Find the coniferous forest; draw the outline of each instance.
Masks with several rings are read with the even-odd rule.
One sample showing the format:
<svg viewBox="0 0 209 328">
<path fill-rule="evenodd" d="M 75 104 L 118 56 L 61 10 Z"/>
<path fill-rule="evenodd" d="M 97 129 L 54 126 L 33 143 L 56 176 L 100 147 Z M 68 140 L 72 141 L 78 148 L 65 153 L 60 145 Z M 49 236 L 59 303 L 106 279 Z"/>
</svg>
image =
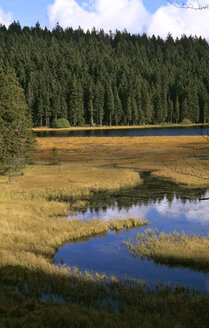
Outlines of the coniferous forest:
<svg viewBox="0 0 209 328">
<path fill-rule="evenodd" d="M 46 28 L 42 29 L 38 23 L 32 28 L 27 27 L 21 28 L 19 22 L 14 22 L 8 28 L 0 25 L 0 65 L 4 71 L 14 69 L 25 92 L 29 112 L 35 126 L 52 126 L 54 121 L 59 118 L 67 118 L 72 126 L 95 125 L 128 125 L 170 123 L 179 123 L 186 119 L 194 123 L 204 123 L 209 121 L 209 46 L 206 40 L 201 38 L 183 36 L 179 39 L 173 39 L 169 33 L 166 40 L 154 36 L 150 38 L 145 35 L 132 35 L 125 31 L 105 34 L 103 30 L 94 30 L 85 32 L 81 29 L 74 30 L 70 27 L 64 30 L 58 25 L 51 31 Z"/>
</svg>

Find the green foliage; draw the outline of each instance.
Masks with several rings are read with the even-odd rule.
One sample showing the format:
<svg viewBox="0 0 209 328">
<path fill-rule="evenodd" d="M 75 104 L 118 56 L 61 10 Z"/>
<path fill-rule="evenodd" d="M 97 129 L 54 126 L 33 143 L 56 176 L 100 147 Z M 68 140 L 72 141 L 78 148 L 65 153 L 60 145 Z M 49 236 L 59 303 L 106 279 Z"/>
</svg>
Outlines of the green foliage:
<svg viewBox="0 0 209 328">
<path fill-rule="evenodd" d="M 192 124 L 192 121 L 187 118 L 184 118 L 181 123 L 182 124 L 189 124 L 187 125 Z"/>
<path fill-rule="evenodd" d="M 58 154 L 58 149 L 55 147 L 53 147 L 51 151 L 51 155 L 50 164 L 53 165 L 59 165 L 59 167 L 61 162 L 59 157 Z"/>
<path fill-rule="evenodd" d="M 64 118 L 60 118 L 56 120 L 53 122 L 53 128 L 66 128 L 70 127 L 70 124 L 68 120 Z"/>
<path fill-rule="evenodd" d="M 128 34 L 126 31 L 107 34 L 102 31 L 88 31 L 68 29 L 64 30 L 58 25 L 53 31 L 42 29 L 39 24 L 32 28 L 21 28 L 20 24 L 14 22 L 7 30 L 4 26 L 0 26 L 0 42 L 1 46 L 0 59 L 3 69 L 10 67 L 14 69 L 25 92 L 27 102 L 32 119 L 36 126 L 51 126 L 56 119 L 62 117 L 68 119 L 71 125 L 76 126 L 89 125 L 110 125 L 166 123 L 179 123 L 186 117 L 194 123 L 204 123 L 209 121 L 209 73 L 208 58 L 209 46 L 207 42 L 201 38 L 183 36 L 175 41 L 169 33 L 167 39 Z"/>
<path fill-rule="evenodd" d="M 29 159 L 29 152 L 32 146 L 33 140 L 31 129 L 30 130 L 31 124 L 27 114 L 27 106 L 23 90 L 20 86 L 18 80 L 14 71 L 10 69 L 7 73 L 1 72 L 0 75 L 0 174 L 7 174 L 9 179 L 18 174 L 19 172 L 25 165 Z"/>
</svg>

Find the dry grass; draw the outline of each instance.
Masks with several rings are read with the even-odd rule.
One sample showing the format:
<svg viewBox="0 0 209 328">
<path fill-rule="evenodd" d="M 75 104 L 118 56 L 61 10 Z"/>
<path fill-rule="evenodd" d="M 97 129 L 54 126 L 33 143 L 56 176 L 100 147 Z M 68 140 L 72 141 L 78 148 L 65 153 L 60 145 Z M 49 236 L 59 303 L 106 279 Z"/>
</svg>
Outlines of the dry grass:
<svg viewBox="0 0 209 328">
<path fill-rule="evenodd" d="M 67 212 L 69 208 L 77 209 L 84 206 L 88 201 L 89 197 L 99 192 L 109 192 L 134 186 L 142 182 L 137 173 L 132 169 L 147 169 L 154 170 L 153 174 L 182 182 L 182 176 L 173 171 L 170 167 L 180 159 L 184 159 L 179 168 L 189 170 L 189 163 L 197 160 L 192 158 L 194 150 L 200 152 L 202 156 L 207 153 L 208 145 L 202 137 L 150 137 L 148 138 L 54 138 L 38 139 L 35 151 L 33 155 L 33 165 L 28 166 L 23 175 L 18 177 L 9 185 L 5 177 L 0 177 L 0 287 L 5 284 L 17 286 L 22 293 L 28 292 L 29 296 L 51 295 L 54 293 L 60 295 L 70 302 L 78 302 L 92 308 L 97 308 L 103 304 L 102 299 L 108 299 L 110 295 L 120 303 L 133 306 L 131 317 L 134 316 L 136 303 L 139 309 L 143 299 L 144 308 L 149 304 L 156 305 L 156 312 L 165 304 L 167 299 L 174 297 L 173 303 L 185 307 L 187 301 L 176 300 L 171 290 L 161 305 L 155 302 L 160 302 L 160 298 L 147 298 L 143 291 L 143 285 L 136 285 L 132 288 L 130 283 L 126 289 L 119 281 L 112 279 L 109 286 L 106 278 L 98 275 L 92 276 L 86 273 L 83 277 L 79 271 L 73 273 L 68 269 L 55 267 L 52 262 L 53 257 L 57 249 L 67 241 L 88 237 L 105 232 L 109 229 L 129 228 L 148 223 L 132 218 L 123 221 L 115 220 L 108 223 L 95 220 L 88 222 L 83 222 L 76 220 L 66 221 Z M 50 165 L 53 147 L 57 148 L 60 165 Z M 187 176 L 184 182 L 190 185 L 198 185 L 208 183 Z M 197 298 L 191 301 L 191 312 Z M 152 323 L 156 323 L 157 317 L 154 315 Z M 152 327 L 146 320 L 145 327 Z M 9 320 L 8 327 L 15 326 Z M 26 281 L 28 285 L 28 290 L 24 290 Z M 126 312 L 125 321 L 130 316 Z M 204 303 L 201 309 L 204 315 Z M 71 313 L 69 307 L 66 313 Z M 51 317 L 56 319 L 50 311 Z M 86 310 L 89 318 L 90 312 Z M 141 313 L 139 318 L 144 318 Z M 111 305 L 107 302 L 107 308 Z M 4 311 L 0 306 L 0 312 Z M 95 280 L 100 282 L 95 284 Z M 38 326 L 43 326 L 41 322 Z"/>
<path fill-rule="evenodd" d="M 151 170 L 153 175 L 169 179 L 179 183 L 194 187 L 209 185 L 209 162 L 201 159 L 208 156 L 209 152 L 209 142 L 201 136 L 184 136 L 182 137 L 144 137 L 100 138 L 93 137 L 89 138 L 37 138 L 37 151 L 34 157 L 35 161 L 47 162 L 52 148 L 55 147 L 59 149 L 58 156 L 62 162 L 79 162 L 89 167 L 96 166 L 98 167 L 111 165 L 122 168 L 138 169 L 143 170 Z"/>
<path fill-rule="evenodd" d="M 150 125 L 146 125 L 126 126 L 114 126 L 90 127 L 79 127 L 61 128 L 57 128 L 39 127 L 33 128 L 33 131 L 38 131 L 36 132 L 43 131 L 70 131 L 91 130 L 104 130 L 123 129 L 144 129 L 153 128 L 172 127 L 184 127 L 184 126 L 188 127 L 192 126 L 190 127 L 197 126 L 195 127 L 202 126 L 202 124 L 181 124 L 161 123 L 163 124 Z"/>
<path fill-rule="evenodd" d="M 174 266 L 179 265 L 186 266 L 197 269 L 203 270 L 209 272 L 209 237 L 201 237 L 196 235 L 192 235 L 180 234 L 174 231 L 172 234 L 156 233 L 152 230 L 149 230 L 144 233 L 139 233 L 137 236 L 135 241 L 130 241 L 125 243 L 127 247 L 131 252 L 134 256 L 139 255 L 142 257 L 146 257 L 154 259 L 158 263 L 160 263 Z"/>
</svg>

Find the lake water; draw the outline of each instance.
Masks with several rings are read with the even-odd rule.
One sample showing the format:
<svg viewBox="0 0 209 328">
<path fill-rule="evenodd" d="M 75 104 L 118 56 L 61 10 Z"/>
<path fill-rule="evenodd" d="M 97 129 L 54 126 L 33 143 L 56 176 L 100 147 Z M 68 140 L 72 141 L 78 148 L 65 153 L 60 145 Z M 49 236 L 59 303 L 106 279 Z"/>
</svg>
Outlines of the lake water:
<svg viewBox="0 0 209 328">
<path fill-rule="evenodd" d="M 105 129 L 79 130 L 75 130 L 67 131 L 69 130 L 47 131 L 41 131 L 35 132 L 36 136 L 41 137 L 125 137 L 148 136 L 186 136 L 205 135 L 209 135 L 209 127 L 198 126 L 200 127 L 169 127 L 143 128 L 111 129 Z"/>
<path fill-rule="evenodd" d="M 87 220 L 97 217 L 103 220 L 109 220 L 117 217 L 124 218 L 131 216 L 138 217 L 145 219 L 148 218 L 150 222 L 148 228 L 157 229 L 161 232 L 169 233 L 174 231 L 198 234 L 202 236 L 207 236 L 209 231 L 209 218 L 208 214 L 209 202 L 209 192 L 205 189 L 197 189 L 193 190 L 180 188 L 176 184 L 151 177 L 149 173 L 141 173 L 144 180 L 144 184 L 133 189 L 127 190 L 110 195 L 99 195 L 91 202 L 91 206 L 77 213 L 73 217 L 83 220 Z M 138 232 L 143 232 L 148 227 L 143 227 L 127 231 L 115 232 L 110 231 L 106 235 L 90 238 L 86 240 L 69 243 L 62 247 L 56 254 L 54 258 L 55 265 L 63 264 L 72 267 L 77 267 L 82 271 L 84 271 L 104 273 L 109 276 L 113 275 L 119 278 L 127 277 L 141 279 L 151 286 L 155 286 L 158 283 L 169 283 L 173 285 L 183 285 L 190 288 L 194 288 L 209 293 L 209 274 L 192 270 L 187 268 L 173 267 L 172 268 L 165 265 L 157 265 L 154 261 L 145 259 L 141 261 L 140 257 L 133 257 L 123 244 L 123 241 L 134 240 Z"/>
</svg>

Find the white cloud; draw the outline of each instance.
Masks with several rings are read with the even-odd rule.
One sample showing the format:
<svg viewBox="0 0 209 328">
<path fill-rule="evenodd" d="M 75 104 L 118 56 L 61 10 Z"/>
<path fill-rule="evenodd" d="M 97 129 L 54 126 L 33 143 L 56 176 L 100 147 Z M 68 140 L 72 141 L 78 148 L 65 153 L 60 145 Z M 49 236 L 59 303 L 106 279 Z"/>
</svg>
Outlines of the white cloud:
<svg viewBox="0 0 209 328">
<path fill-rule="evenodd" d="M 167 216 L 178 219 L 179 215 L 180 215 L 184 214 L 185 218 L 190 222 L 198 222 L 203 225 L 208 225 L 209 223 L 209 219 L 207 209 L 209 205 L 209 201 L 208 200 L 202 201 L 197 200 L 192 202 L 188 200 L 184 203 L 179 199 L 175 198 L 173 200 L 170 204 L 166 197 L 162 201 L 157 204 L 153 204 L 153 208 L 155 208 L 157 212 L 161 214 L 163 216 Z M 204 195 L 205 199 L 209 197 L 209 192 L 205 192 L 207 193 Z"/>
<path fill-rule="evenodd" d="M 95 27 L 98 29 L 103 28 L 107 32 L 111 29 L 112 31 L 119 30 L 124 30 L 125 28 L 132 33 L 142 33 L 146 29 L 146 25 L 150 17 L 143 4 L 142 0 L 97 0 L 88 2 L 84 1 L 81 6 L 74 0 L 55 0 L 54 4 L 50 5 L 48 8 L 48 14 L 50 26 L 53 28 L 57 22 L 64 28 L 71 26 L 77 29 L 79 25 L 85 30 Z"/>
<path fill-rule="evenodd" d="M 149 215 L 150 210 L 155 210 L 156 213 L 161 216 L 161 220 L 166 220 L 168 225 L 172 220 L 178 222 L 179 220 L 179 216 L 184 216 L 185 220 L 192 223 L 197 223 L 208 226 L 209 224 L 209 219 L 207 210 L 209 206 L 209 200 L 201 201 L 198 200 L 194 201 L 189 201 L 183 202 L 175 197 L 171 203 L 170 203 L 166 197 L 164 199 L 158 202 L 152 202 L 148 205 L 132 205 L 130 208 L 126 209 L 125 208 L 119 209 L 116 204 L 111 207 L 109 207 L 105 210 L 100 209 L 99 212 L 93 211 L 89 209 L 83 214 L 78 212 L 76 216 L 71 216 L 82 220 L 91 219 L 96 217 L 106 221 L 117 218 L 138 217 L 145 219 L 148 217 L 151 221 L 152 219 Z M 205 193 L 204 197 L 207 198 L 209 197 L 209 191 Z M 69 215 L 69 220 L 71 217 Z M 184 220 L 182 218 L 182 223 Z"/>
<path fill-rule="evenodd" d="M 5 25 L 7 27 L 11 24 L 13 20 L 12 18 L 12 14 L 10 13 L 4 13 L 4 12 L 1 8 L 0 6 L 0 24 Z"/>
<path fill-rule="evenodd" d="M 184 34 L 202 36 L 209 40 L 209 10 L 196 10 L 176 8 L 175 6 L 169 5 L 161 7 L 152 15 L 147 12 L 143 3 L 143 0 L 84 0 L 80 6 L 76 0 L 55 0 L 53 4 L 48 7 L 48 13 L 49 23 L 51 28 L 55 27 L 57 21 L 64 28 L 69 27 L 78 28 L 79 25 L 85 30 L 94 27 L 98 29 L 103 28 L 106 32 L 125 29 L 126 28 L 129 32 L 140 34 L 144 32 L 151 36 L 154 34 L 165 38 L 170 31 L 174 38 L 180 37 Z M 196 2 L 193 0 L 188 1 L 189 4 Z"/>
<path fill-rule="evenodd" d="M 164 38 L 167 36 L 168 32 L 172 34 L 174 38 L 183 36 L 183 34 L 197 36 L 202 36 L 209 40 L 209 10 L 197 10 L 177 8 L 171 5 L 167 5 L 158 9 L 152 17 L 147 31 L 148 35 L 159 35 Z M 188 4 L 195 3 L 195 1 L 188 1 Z"/>
</svg>

